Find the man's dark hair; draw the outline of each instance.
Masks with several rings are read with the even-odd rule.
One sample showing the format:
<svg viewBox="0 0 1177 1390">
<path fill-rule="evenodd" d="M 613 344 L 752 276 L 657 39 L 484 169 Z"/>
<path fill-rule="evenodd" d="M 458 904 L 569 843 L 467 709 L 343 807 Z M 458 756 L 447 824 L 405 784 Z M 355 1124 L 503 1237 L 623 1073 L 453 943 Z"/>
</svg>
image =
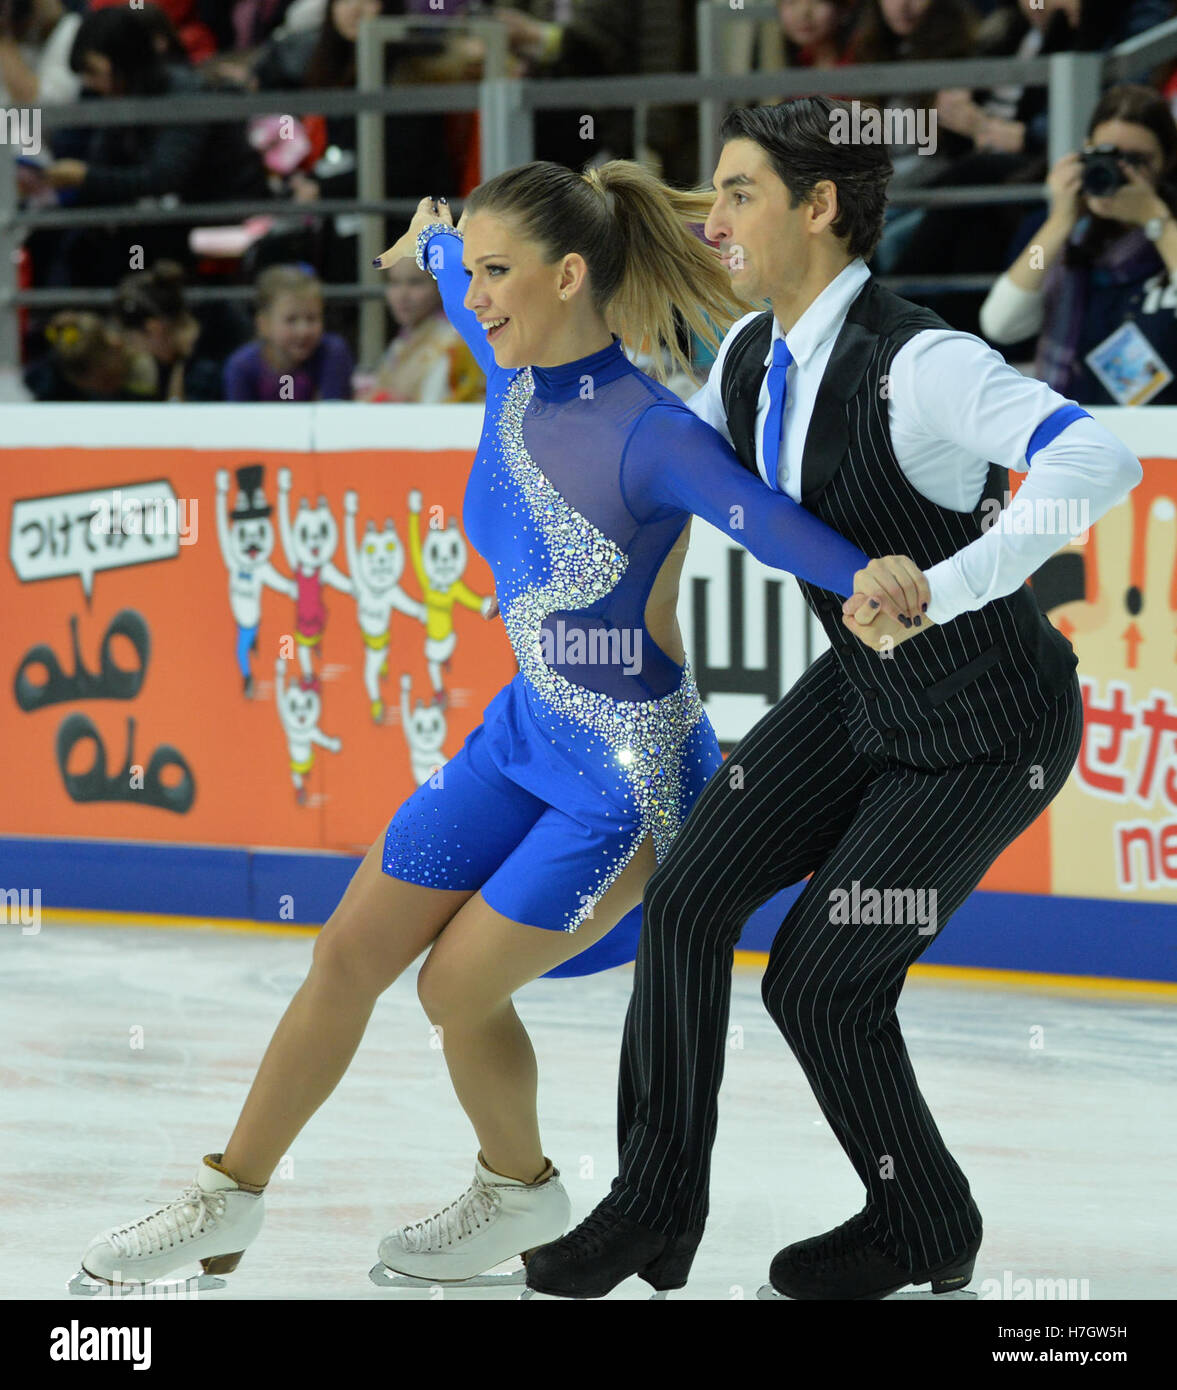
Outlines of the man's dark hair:
<svg viewBox="0 0 1177 1390">
<path fill-rule="evenodd" d="M 849 255 L 869 258 L 878 244 L 883 228 L 887 184 L 894 170 L 885 145 L 860 142 L 833 143 L 831 136 L 834 111 L 845 111 L 847 123 L 851 123 L 852 103 L 814 95 L 774 105 L 735 109 L 724 118 L 719 133 L 723 141 L 742 138 L 752 140 L 764 150 L 774 171 L 788 189 L 792 209 L 809 200 L 818 181 L 831 180 L 837 187 L 839 212 L 831 227 L 835 236 L 846 241 Z"/>
</svg>

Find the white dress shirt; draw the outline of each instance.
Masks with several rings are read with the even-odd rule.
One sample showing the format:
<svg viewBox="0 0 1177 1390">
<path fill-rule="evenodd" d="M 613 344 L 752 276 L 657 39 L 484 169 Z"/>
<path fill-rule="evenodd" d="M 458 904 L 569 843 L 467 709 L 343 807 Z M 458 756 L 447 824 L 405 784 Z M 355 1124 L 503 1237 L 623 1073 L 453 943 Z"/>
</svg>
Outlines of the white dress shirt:
<svg viewBox="0 0 1177 1390">
<path fill-rule="evenodd" d="M 933 503 L 960 512 L 973 512 L 981 498 L 990 462 L 1029 474 L 1001 518 L 973 542 L 925 571 L 931 594 L 927 616 L 940 624 L 1012 592 L 1071 538 L 1056 531 L 1034 533 L 1035 503 L 1085 503 L 1084 518 L 1091 525 L 1121 500 L 1144 476 L 1138 458 L 1116 437 L 1089 418 L 1076 418 L 1027 462 L 1024 454 L 1037 427 L 1068 401 L 1044 383 L 1025 377 L 978 337 L 951 329 L 920 330 L 894 354 L 890 376 L 888 418 L 896 461 L 911 485 Z M 871 273 L 858 257 L 827 285 L 786 336 L 793 359 L 786 371 L 786 400 L 779 457 L 773 462 L 777 487 L 800 503 L 802 455 L 818 389 L 849 306 Z M 721 400 L 721 375 L 727 349 L 739 330 L 762 310 L 755 310 L 738 321 L 726 336 L 705 385 L 686 402 L 690 408 L 732 442 Z M 756 418 L 756 459 L 761 478 L 768 484 L 762 434 L 768 409 L 767 372 L 759 394 Z M 784 333 L 775 317 L 764 363 L 771 365 L 773 344 Z"/>
</svg>

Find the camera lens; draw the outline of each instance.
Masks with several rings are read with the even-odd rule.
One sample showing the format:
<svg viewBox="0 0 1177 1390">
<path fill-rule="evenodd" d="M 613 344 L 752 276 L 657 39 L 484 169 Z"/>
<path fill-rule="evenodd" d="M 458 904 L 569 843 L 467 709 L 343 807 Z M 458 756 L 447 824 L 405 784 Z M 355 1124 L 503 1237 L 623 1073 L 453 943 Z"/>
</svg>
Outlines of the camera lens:
<svg viewBox="0 0 1177 1390">
<path fill-rule="evenodd" d="M 1119 164 L 1118 151 L 1106 149 L 1099 149 L 1084 154 L 1082 158 L 1083 167 L 1082 184 L 1082 191 L 1089 196 L 1104 197 L 1108 196 L 1127 183 L 1127 178 Z"/>
</svg>

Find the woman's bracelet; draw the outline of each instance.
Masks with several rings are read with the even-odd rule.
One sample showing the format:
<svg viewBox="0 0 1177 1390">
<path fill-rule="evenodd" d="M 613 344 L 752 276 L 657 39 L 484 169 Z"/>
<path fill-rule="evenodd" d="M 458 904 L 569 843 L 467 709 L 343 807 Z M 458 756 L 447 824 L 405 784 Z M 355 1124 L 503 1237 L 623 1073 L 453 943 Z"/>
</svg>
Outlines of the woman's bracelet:
<svg viewBox="0 0 1177 1390">
<path fill-rule="evenodd" d="M 448 223 L 439 221 L 425 226 L 417 235 L 415 259 L 418 269 L 433 274 L 432 268 L 425 264 L 425 253 L 429 239 L 439 231 L 456 232 L 456 228 Z"/>
</svg>

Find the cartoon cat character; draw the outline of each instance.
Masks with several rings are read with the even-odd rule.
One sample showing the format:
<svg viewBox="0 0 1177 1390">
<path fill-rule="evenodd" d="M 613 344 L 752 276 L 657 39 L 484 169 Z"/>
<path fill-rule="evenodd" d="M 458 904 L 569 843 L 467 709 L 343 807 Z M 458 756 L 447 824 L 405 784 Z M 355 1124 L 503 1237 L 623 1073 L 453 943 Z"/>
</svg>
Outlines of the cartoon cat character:
<svg viewBox="0 0 1177 1390">
<path fill-rule="evenodd" d="M 230 608 L 237 627 L 236 656 L 246 698 L 252 697 L 254 685 L 249 653 L 257 651 L 257 635 L 260 624 L 262 589 L 268 587 L 296 599 L 298 590 L 295 582 L 280 574 L 270 561 L 275 539 L 271 518 L 272 508 L 264 494 L 264 463 L 253 463 L 236 469 L 238 491 L 231 514 L 226 510 L 231 478 L 227 469 L 219 469 L 216 474 L 216 519 L 219 544 L 229 576 Z"/>
<path fill-rule="evenodd" d="M 410 708 L 411 675 L 405 672 L 401 677 L 401 717 L 414 777 L 418 785 L 428 782 L 447 760 L 443 748 L 447 732 L 447 725 L 442 704 L 436 697 L 429 705 L 418 699 L 415 711 Z"/>
<path fill-rule="evenodd" d="M 279 525 L 283 547 L 297 587 L 296 628 L 295 635 L 300 667 L 305 678 L 315 680 L 311 652 L 320 643 L 328 614 L 321 594 L 324 583 L 348 595 L 354 593 L 351 581 L 335 567 L 332 561 L 338 542 L 338 529 L 325 497 L 321 496 L 313 510 L 304 496 L 292 524 L 289 519 L 290 470 L 282 467 L 278 474 Z"/>
<path fill-rule="evenodd" d="M 379 681 L 388 674 L 388 655 L 391 614 L 394 609 L 425 623 L 426 607 L 405 593 L 399 583 L 405 567 L 405 551 L 391 518 L 386 519 L 382 530 L 377 532 L 374 521 L 369 520 L 362 542 L 356 543 L 357 492 L 348 490 L 344 498 L 345 522 L 344 531 L 349 573 L 356 597 L 357 616 L 365 646 L 364 681 L 373 720 L 379 724 L 385 711 Z"/>
<path fill-rule="evenodd" d="M 342 740 L 323 734 L 318 725 L 322 707 L 321 698 L 315 685 L 306 676 L 298 683 L 285 684 L 286 660 L 280 657 L 276 663 L 275 703 L 287 739 L 292 779 L 298 804 L 305 804 L 306 792 L 303 779 L 314 765 L 314 744 L 336 753 L 342 749 Z"/>
<path fill-rule="evenodd" d="M 490 618 L 494 611 L 494 596 L 478 596 L 462 579 L 469 558 L 466 544 L 454 517 L 443 530 L 430 528 L 422 542 L 420 523 L 422 493 L 414 488 L 408 495 L 410 557 L 421 588 L 427 611 L 425 653 L 434 693 L 444 707 L 449 702 L 442 683 L 442 666 L 448 664 L 456 645 L 453 615 L 455 602 Z"/>
</svg>

